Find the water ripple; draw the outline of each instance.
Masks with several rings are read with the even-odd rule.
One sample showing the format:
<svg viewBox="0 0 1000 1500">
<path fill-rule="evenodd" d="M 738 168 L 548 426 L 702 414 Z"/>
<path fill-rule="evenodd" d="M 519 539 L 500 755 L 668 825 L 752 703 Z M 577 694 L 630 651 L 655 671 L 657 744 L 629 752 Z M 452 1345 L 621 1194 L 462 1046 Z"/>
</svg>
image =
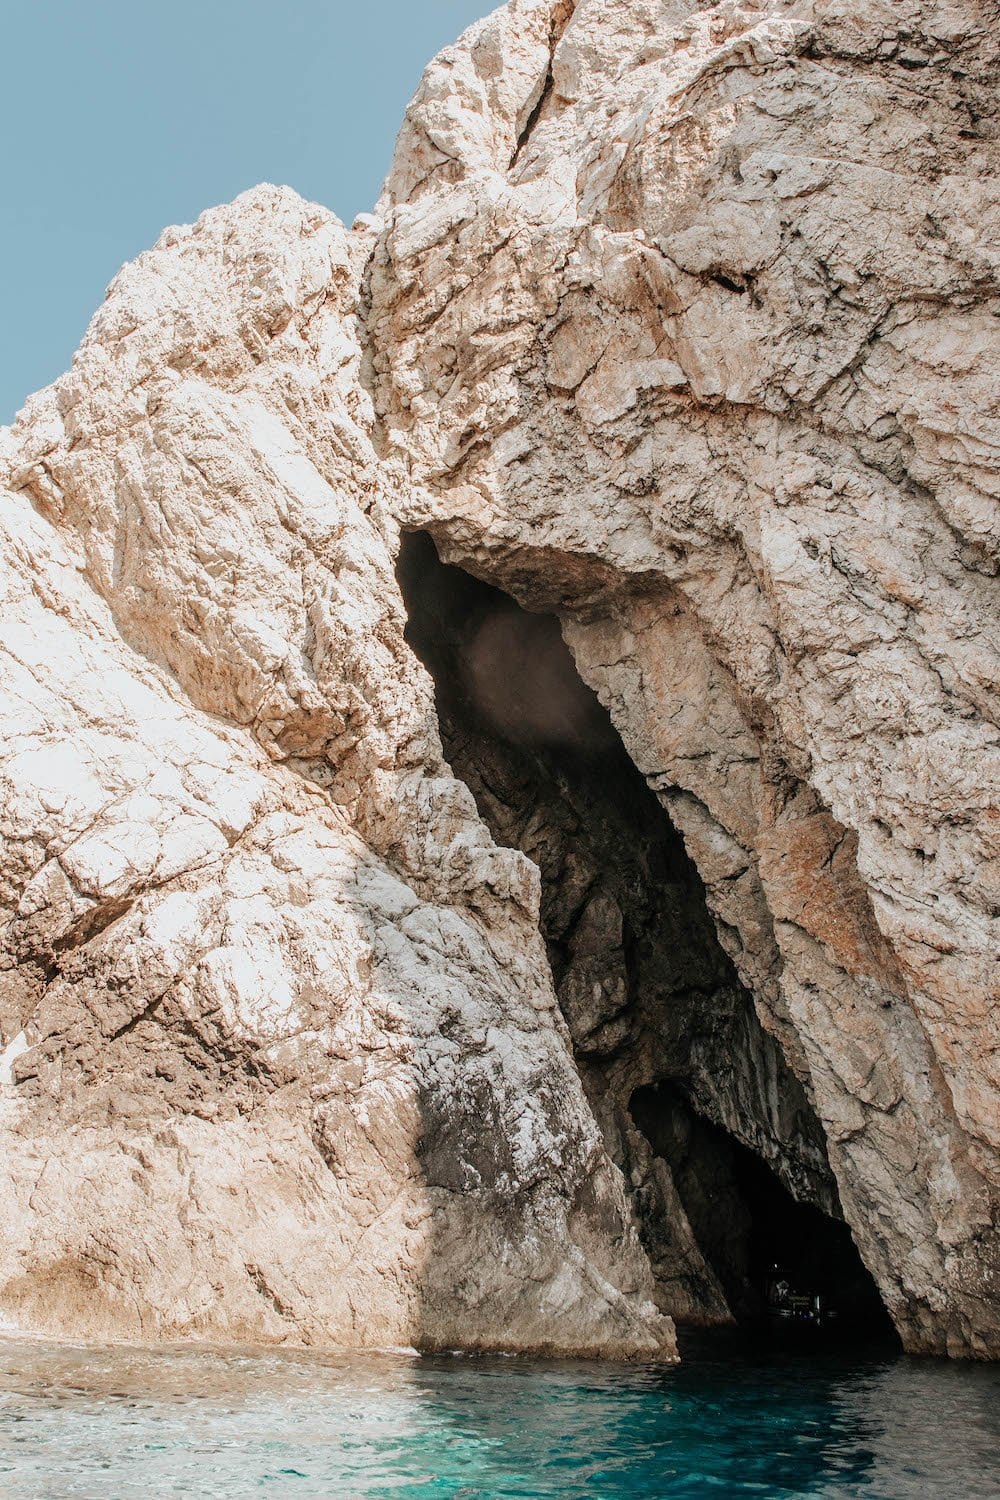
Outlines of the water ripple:
<svg viewBox="0 0 1000 1500">
<path fill-rule="evenodd" d="M 671 1369 L 515 1360 L 391 1356 L 335 1357 L 193 1348 L 158 1350 L 76 1348 L 0 1340 L 0 1493 L 8 1500 L 154 1500 L 168 1496 L 328 1500 L 332 1497 L 530 1497 L 534 1500 L 616 1500 L 620 1497 L 807 1497 L 822 1500 L 999 1500 L 1000 1373 L 993 1367 L 905 1359 L 748 1352 L 725 1340 L 690 1340 L 683 1365 Z"/>
</svg>

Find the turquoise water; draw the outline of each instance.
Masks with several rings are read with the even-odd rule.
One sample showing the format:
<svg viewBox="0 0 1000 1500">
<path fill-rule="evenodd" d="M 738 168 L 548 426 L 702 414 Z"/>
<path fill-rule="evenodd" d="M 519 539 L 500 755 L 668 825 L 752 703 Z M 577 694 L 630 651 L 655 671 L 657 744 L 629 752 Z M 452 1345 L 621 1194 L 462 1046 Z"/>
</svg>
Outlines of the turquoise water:
<svg viewBox="0 0 1000 1500">
<path fill-rule="evenodd" d="M 975 1500 L 1000 1497 L 1000 1371 L 993 1367 L 875 1357 L 740 1352 L 729 1340 L 688 1341 L 686 1362 L 673 1369 L 492 1359 L 389 1357 L 338 1358 L 239 1351 L 90 1349 L 0 1340 L 0 1495 L 9 1500 L 63 1500 L 63 1496 L 124 1500 L 179 1496 L 316 1500 L 345 1496 L 562 1497 L 883 1497 L 887 1500 Z"/>
</svg>

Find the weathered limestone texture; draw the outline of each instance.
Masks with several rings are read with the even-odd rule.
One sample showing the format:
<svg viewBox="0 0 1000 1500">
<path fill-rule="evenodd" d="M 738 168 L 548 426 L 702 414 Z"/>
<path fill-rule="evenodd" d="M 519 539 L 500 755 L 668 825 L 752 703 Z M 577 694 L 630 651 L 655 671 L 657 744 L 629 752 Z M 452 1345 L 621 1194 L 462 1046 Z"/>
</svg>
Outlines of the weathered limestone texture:
<svg viewBox="0 0 1000 1500">
<path fill-rule="evenodd" d="M 511 1349 L 673 1357 L 671 1312 L 716 1317 L 733 1311 L 679 1205 L 677 1182 L 628 1115 L 629 1092 L 681 1074 L 696 1110 L 775 1166 L 795 1195 L 841 1212 L 908 1348 L 1000 1356 L 1000 827 L 997 249 L 997 6 L 875 0 L 512 0 L 433 62 L 407 115 L 381 204 L 351 230 L 286 189 L 262 187 L 164 237 L 116 278 L 69 371 L 2 432 L 0 938 L 0 1315 L 59 1334 Z M 559 621 L 565 641 L 694 862 L 669 911 L 690 944 L 706 1044 L 646 989 L 623 935 L 631 922 L 649 935 L 643 962 L 668 994 L 654 848 L 602 869 L 620 811 L 609 784 L 595 833 L 580 802 L 559 806 L 547 771 L 545 817 L 528 826 L 522 772 L 466 735 L 445 763 L 430 678 L 409 646 L 395 567 L 402 528 L 428 530 L 443 557 Z M 537 866 L 491 838 L 469 788 L 495 801 L 491 827 L 550 866 L 544 904 Z M 636 1228 L 642 1194 L 663 1222 Z"/>
<path fill-rule="evenodd" d="M 495 847 L 442 758 L 428 678 L 406 646 L 391 556 L 397 538 L 368 435 L 370 405 L 359 370 L 357 283 L 372 240 L 285 190 L 260 189 L 164 238 L 116 279 L 68 375 L 29 404 L 8 439 L 3 551 L 3 1041 L 0 1308 L 21 1325 L 93 1337 L 203 1337 L 354 1345 L 493 1346 L 616 1355 L 674 1353 L 672 1325 L 651 1306 L 651 1275 L 571 1059 L 537 927 L 538 873 L 521 854 Z"/>
<path fill-rule="evenodd" d="M 539 867 L 542 883 L 540 919 L 559 1002 L 570 1031 L 576 1063 L 605 1140 L 630 1189 L 638 1227 L 652 1264 L 658 1305 L 685 1322 L 723 1322 L 760 1312 L 759 1235 L 737 1183 L 727 1181 L 719 1151 L 701 1151 L 690 1192 L 684 1192 L 682 1152 L 658 1152 L 650 1135 L 663 1142 L 660 1095 L 683 1090 L 682 1109 L 725 1134 L 724 1158 L 736 1142 L 754 1154 L 795 1199 L 827 1213 L 823 1242 L 844 1233 L 823 1134 L 775 1039 L 763 1028 L 715 933 L 702 885 L 664 809 L 628 756 L 605 711 L 579 677 L 554 616 L 525 613 L 507 596 L 462 572 L 437 563 L 429 537 L 403 536 L 398 569 L 408 616 L 407 636 L 432 672 L 442 739 L 448 761 L 473 792 L 481 814 L 498 843 L 521 849 Z M 692 1223 L 706 1193 L 711 1199 L 711 1222 Z M 780 1232 L 773 1238 L 786 1258 L 791 1247 Z M 654 1127 L 648 1134 L 636 1113 Z"/>
<path fill-rule="evenodd" d="M 607 705 L 633 759 L 665 803 L 701 873 L 724 946 L 816 1108 L 853 1235 L 909 1348 L 1000 1353 L 998 952 L 1000 948 L 997 417 L 997 6 L 971 3 L 725 3 L 695 7 L 687 0 L 514 0 L 433 63 L 408 114 L 381 208 L 384 224 L 371 275 L 371 334 L 385 447 L 408 464 L 405 523 L 430 529 L 444 555 L 538 608 L 556 609 L 581 672 Z"/>
</svg>

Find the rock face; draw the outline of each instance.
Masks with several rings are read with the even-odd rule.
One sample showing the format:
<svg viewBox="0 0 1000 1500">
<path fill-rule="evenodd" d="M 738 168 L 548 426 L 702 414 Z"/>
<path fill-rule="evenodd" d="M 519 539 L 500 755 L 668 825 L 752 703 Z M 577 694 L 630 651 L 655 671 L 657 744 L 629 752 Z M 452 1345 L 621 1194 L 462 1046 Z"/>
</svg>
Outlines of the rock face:
<svg viewBox="0 0 1000 1500">
<path fill-rule="evenodd" d="M 997 562 L 996 152 L 992 144 L 997 35 L 995 7 L 933 5 L 605 3 L 528 3 L 485 21 L 431 67 L 404 124 L 372 276 L 372 334 L 385 439 L 405 453 L 413 480 L 407 521 L 429 527 L 448 557 L 559 616 L 580 670 L 608 706 L 631 756 L 680 828 L 737 971 L 815 1105 L 855 1239 L 908 1346 L 995 1353 L 999 1335 L 997 1212 L 999 1126 L 997 1020 L 998 897 Z"/>
<path fill-rule="evenodd" d="M 752 1002 L 717 939 L 700 881 L 667 815 L 624 749 L 605 711 L 580 680 L 554 617 L 525 613 L 507 596 L 438 561 L 428 538 L 413 534 L 402 538 L 399 571 L 408 618 L 407 637 L 431 671 L 447 761 L 474 793 L 479 810 L 498 843 L 519 848 L 538 865 L 542 878 L 541 923 L 559 1004 L 570 1030 L 576 1063 L 605 1140 L 631 1189 L 633 1208 L 652 1265 L 659 1305 L 690 1322 L 714 1322 L 757 1312 L 763 1260 L 787 1259 L 799 1226 L 779 1233 L 766 1239 L 726 1161 L 740 1145 L 767 1165 L 793 1198 L 840 1218 L 822 1132 L 776 1041 L 761 1027 Z M 684 1167 L 693 1129 L 704 1139 L 688 1184 Z M 668 1140 L 663 1128 L 673 1114 L 685 1140 Z M 828 1221 L 821 1239 L 833 1239 L 844 1225 Z M 726 1142 L 712 1150 L 711 1129 Z"/>
<path fill-rule="evenodd" d="M 68 376 L 28 405 L 11 438 L 4 520 L 3 788 L 5 1125 L 0 1306 L 23 1324 L 76 1335 L 286 1340 L 354 1345 L 501 1346 L 617 1355 L 673 1353 L 672 1327 L 650 1305 L 651 1275 L 569 1053 L 537 926 L 538 874 L 522 855 L 495 847 L 441 756 L 429 680 L 404 644 L 390 499 L 371 447 L 356 314 L 358 276 L 371 242 L 286 191 L 262 189 L 164 239 L 116 280 Z"/>
<path fill-rule="evenodd" d="M 671 1314 L 711 1321 L 739 1313 L 746 1266 L 723 1260 L 706 1181 L 729 1193 L 736 1172 L 712 1131 L 769 1164 L 794 1198 L 845 1221 L 908 1348 L 1000 1355 L 998 951 L 1000 947 L 996 269 L 996 8 L 974 5 L 514 0 L 433 62 L 407 115 L 378 215 L 350 230 L 287 190 L 260 188 L 163 239 L 115 280 L 67 376 L 32 400 L 0 441 L 3 534 L 0 1032 L 4 1133 L 0 1310 L 24 1324 L 79 1336 L 206 1337 L 672 1356 Z M 429 531 L 443 558 L 557 621 L 580 674 L 608 712 L 599 722 L 557 673 L 540 703 L 497 691 L 536 650 L 502 633 L 479 637 L 477 710 L 446 659 L 462 617 L 443 610 L 427 543 L 407 542 L 396 580 L 401 529 Z M 548 728 L 552 713 L 601 746 L 576 780 Z"/>
</svg>

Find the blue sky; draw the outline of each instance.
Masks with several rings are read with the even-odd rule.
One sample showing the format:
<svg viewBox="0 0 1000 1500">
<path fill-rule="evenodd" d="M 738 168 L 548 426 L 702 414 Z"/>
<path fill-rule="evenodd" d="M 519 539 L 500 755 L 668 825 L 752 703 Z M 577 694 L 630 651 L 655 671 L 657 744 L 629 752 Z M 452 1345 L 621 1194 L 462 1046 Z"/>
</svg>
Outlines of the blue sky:
<svg viewBox="0 0 1000 1500">
<path fill-rule="evenodd" d="M 204 208 L 227 200 L 261 180 L 285 183 L 330 207 L 347 222 L 374 204 L 404 110 L 427 61 L 498 0 L 119 0 L 6 0 L 0 22 L 5 67 L 0 93 L 6 215 L 0 239 L 0 422 L 9 421 L 26 396 L 66 369 L 88 321 L 119 266 L 155 241 L 164 225 L 192 221 Z"/>
</svg>

